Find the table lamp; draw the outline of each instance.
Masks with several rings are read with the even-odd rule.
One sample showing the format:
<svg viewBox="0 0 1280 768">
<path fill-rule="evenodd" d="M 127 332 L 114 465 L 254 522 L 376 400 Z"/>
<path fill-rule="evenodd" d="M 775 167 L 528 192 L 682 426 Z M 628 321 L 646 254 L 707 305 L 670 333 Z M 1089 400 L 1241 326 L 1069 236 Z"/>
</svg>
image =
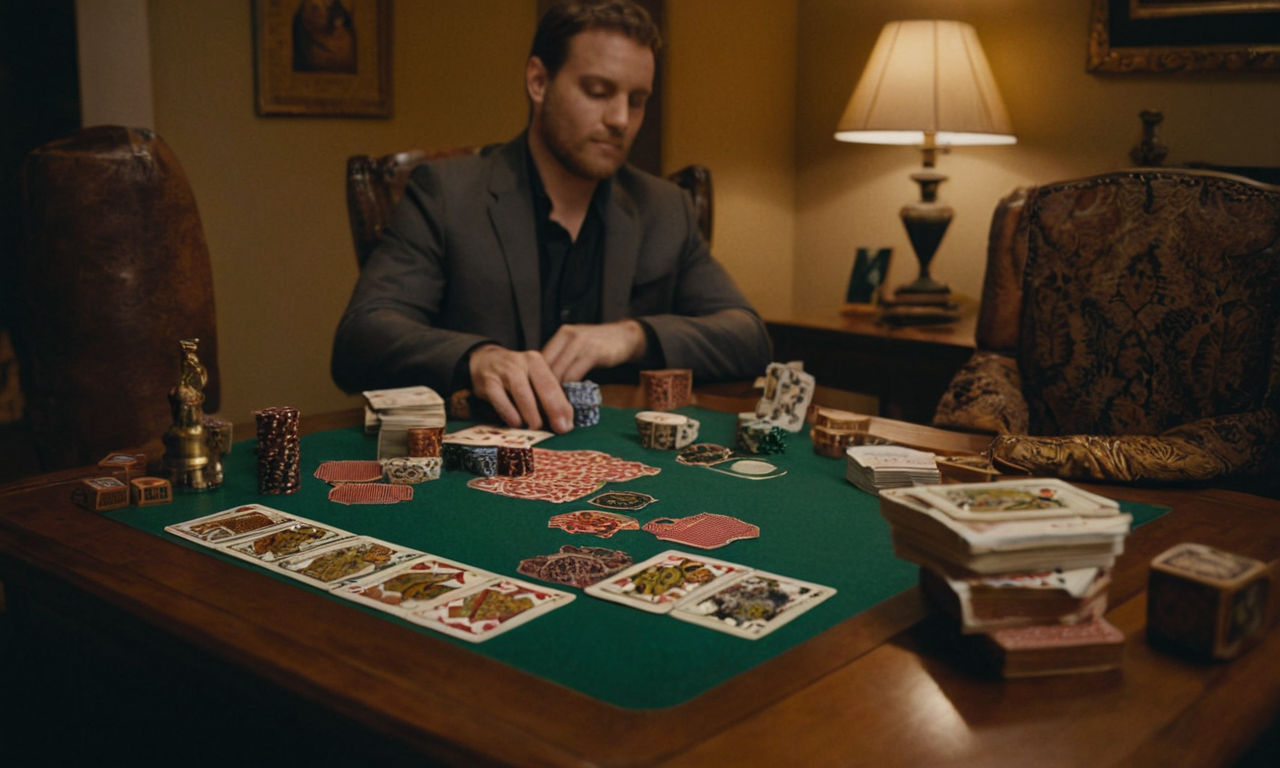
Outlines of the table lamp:
<svg viewBox="0 0 1280 768">
<path fill-rule="evenodd" d="M 835 139 L 850 142 L 921 146 L 924 170 L 910 176 L 920 187 L 920 200 L 903 206 L 900 213 L 920 267 L 917 280 L 896 290 L 893 301 L 885 302 L 884 318 L 891 321 L 928 323 L 954 320 L 957 316 L 948 286 L 931 278 L 928 267 L 953 215 L 952 208 L 937 201 L 937 188 L 948 176 L 935 170 L 937 151 L 951 146 L 1012 144 L 1016 142 L 1007 113 L 973 26 L 962 22 L 939 20 L 892 21 L 883 28 L 837 127 Z"/>
</svg>

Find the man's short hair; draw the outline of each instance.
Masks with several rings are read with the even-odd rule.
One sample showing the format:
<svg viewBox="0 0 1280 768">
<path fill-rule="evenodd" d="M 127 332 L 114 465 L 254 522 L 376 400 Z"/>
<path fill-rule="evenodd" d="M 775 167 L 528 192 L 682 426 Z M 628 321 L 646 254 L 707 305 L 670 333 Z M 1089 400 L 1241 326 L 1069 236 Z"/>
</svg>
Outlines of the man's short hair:
<svg viewBox="0 0 1280 768">
<path fill-rule="evenodd" d="M 606 29 L 622 34 L 639 44 L 649 47 L 656 57 L 661 44 L 660 32 L 647 11 L 631 0 L 562 0 L 550 8 L 540 20 L 529 55 L 538 57 L 546 69 L 549 77 L 554 77 L 566 59 L 570 38 L 584 31 L 594 29 Z"/>
</svg>

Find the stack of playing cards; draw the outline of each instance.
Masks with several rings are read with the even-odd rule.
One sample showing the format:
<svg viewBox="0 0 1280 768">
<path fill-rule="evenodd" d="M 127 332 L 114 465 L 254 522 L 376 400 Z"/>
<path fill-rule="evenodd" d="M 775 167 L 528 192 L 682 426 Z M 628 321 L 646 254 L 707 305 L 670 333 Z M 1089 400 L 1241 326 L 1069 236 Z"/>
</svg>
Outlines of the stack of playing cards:
<svg viewBox="0 0 1280 768">
<path fill-rule="evenodd" d="M 446 420 L 444 400 L 432 389 L 423 385 L 401 388 L 367 391 L 363 393 L 367 403 L 365 413 L 365 430 L 368 435 L 377 432 L 379 437 L 378 446 L 378 460 L 409 456 L 408 429 L 417 427 L 444 428 Z"/>
<path fill-rule="evenodd" d="M 847 447 L 846 452 L 847 460 L 846 479 L 859 488 L 874 495 L 882 489 L 939 483 L 941 478 L 935 455 L 929 452 L 893 445 L 863 445 Z"/>
<path fill-rule="evenodd" d="M 929 603 L 954 620 L 961 634 L 976 636 L 970 644 L 990 659 L 1005 677 L 1092 671 L 1117 667 L 1121 663 L 1124 635 L 1104 620 L 1109 571 L 1122 547 L 1132 519 L 1115 502 L 1054 479 L 1021 479 L 978 484 L 940 485 L 886 490 L 881 493 L 881 512 L 891 525 L 896 555 L 921 565 L 920 588 Z"/>
<path fill-rule="evenodd" d="M 482 642 L 574 600 L 574 594 L 490 573 L 431 554 L 353 533 L 258 504 L 249 504 L 167 527 L 166 531 L 209 548 L 303 582 L 349 600 L 384 611 L 406 621 L 470 642 Z"/>
</svg>

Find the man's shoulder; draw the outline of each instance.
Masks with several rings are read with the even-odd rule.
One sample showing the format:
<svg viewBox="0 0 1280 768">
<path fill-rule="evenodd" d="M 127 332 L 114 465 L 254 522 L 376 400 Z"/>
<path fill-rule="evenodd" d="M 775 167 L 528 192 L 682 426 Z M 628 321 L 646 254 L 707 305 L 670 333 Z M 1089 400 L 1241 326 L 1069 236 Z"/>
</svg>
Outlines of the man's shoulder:
<svg viewBox="0 0 1280 768">
<path fill-rule="evenodd" d="M 473 152 L 426 160 L 413 170 L 412 177 L 416 182 L 432 187 L 454 188 L 476 184 L 487 184 L 494 169 L 514 167 L 519 161 L 519 149 L 515 141 L 485 145 Z"/>
<path fill-rule="evenodd" d="M 683 206 L 681 188 L 671 180 L 660 177 L 629 164 L 624 164 L 617 172 L 614 178 L 615 188 L 621 190 L 643 210 L 656 206 Z"/>
</svg>

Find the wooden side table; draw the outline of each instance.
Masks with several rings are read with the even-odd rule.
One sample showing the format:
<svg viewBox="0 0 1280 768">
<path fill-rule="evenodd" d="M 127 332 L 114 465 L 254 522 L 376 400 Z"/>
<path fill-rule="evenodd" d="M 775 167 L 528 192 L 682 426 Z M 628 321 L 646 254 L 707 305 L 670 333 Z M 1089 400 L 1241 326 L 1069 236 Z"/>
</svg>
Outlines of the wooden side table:
<svg viewBox="0 0 1280 768">
<path fill-rule="evenodd" d="M 875 314 L 799 314 L 765 320 L 774 344 L 774 358 L 780 361 L 801 360 L 821 385 L 874 395 L 879 399 L 880 415 L 921 424 L 931 423 L 936 405 L 957 370 L 971 357 L 975 349 L 976 301 L 961 302 L 959 321 L 943 325 L 893 326 L 878 323 Z"/>
</svg>

